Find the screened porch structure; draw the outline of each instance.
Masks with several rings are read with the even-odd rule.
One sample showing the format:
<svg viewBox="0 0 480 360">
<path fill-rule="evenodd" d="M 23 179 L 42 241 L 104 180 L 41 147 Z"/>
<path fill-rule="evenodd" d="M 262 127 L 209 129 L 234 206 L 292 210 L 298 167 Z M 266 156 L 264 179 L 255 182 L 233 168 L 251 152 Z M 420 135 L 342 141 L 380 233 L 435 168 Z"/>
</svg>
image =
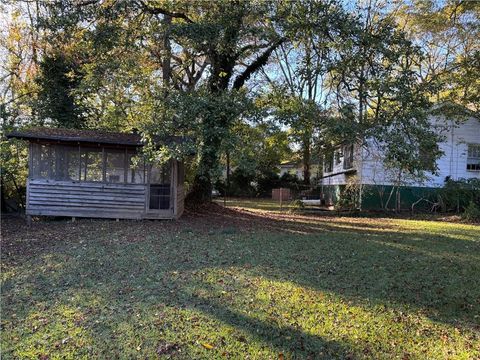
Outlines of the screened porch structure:
<svg viewBox="0 0 480 360">
<path fill-rule="evenodd" d="M 163 164 L 147 163 L 140 151 L 142 146 L 141 137 L 136 134 L 116 133 L 87 130 L 79 130 L 44 128 L 34 128 L 28 130 L 11 133 L 7 137 L 23 139 L 29 141 L 29 172 L 27 183 L 26 214 L 31 218 L 32 215 L 136 219 L 169 219 L 181 217 L 184 206 L 184 170 L 182 161 L 172 159 Z M 164 141 L 181 141 L 181 138 L 170 138 Z"/>
</svg>

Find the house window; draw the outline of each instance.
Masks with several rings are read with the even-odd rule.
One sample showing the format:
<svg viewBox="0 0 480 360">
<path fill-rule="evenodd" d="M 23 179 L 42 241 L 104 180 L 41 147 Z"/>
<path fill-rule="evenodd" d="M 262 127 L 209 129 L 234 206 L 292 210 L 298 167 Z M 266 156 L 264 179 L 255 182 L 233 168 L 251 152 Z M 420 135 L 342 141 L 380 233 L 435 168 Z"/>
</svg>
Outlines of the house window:
<svg viewBox="0 0 480 360">
<path fill-rule="evenodd" d="M 328 153 L 325 157 L 324 164 L 324 173 L 329 173 L 333 171 L 333 155 L 332 153 Z"/>
<path fill-rule="evenodd" d="M 467 170 L 472 171 L 480 171 L 480 144 L 468 144 L 467 166 Z"/>
<path fill-rule="evenodd" d="M 342 154 L 340 150 L 336 150 L 338 151 L 335 151 L 334 156 L 335 161 L 335 165 L 337 165 L 341 164 L 342 160 Z"/>
<path fill-rule="evenodd" d="M 119 182 L 123 183 L 125 180 L 125 150 L 109 149 L 105 149 L 105 162 L 106 166 L 105 177 L 105 181 L 111 183 L 119 183 Z"/>
<path fill-rule="evenodd" d="M 353 168 L 354 156 L 354 148 L 353 143 L 352 145 L 348 145 L 344 147 L 344 160 L 343 167 L 345 170 Z"/>
</svg>

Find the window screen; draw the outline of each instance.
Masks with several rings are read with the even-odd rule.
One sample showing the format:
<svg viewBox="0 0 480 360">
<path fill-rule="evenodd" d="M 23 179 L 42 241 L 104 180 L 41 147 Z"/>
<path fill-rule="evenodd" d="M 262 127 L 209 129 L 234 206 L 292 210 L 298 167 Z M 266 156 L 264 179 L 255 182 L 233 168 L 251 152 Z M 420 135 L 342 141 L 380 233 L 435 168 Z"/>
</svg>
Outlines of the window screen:
<svg viewBox="0 0 480 360">
<path fill-rule="evenodd" d="M 119 182 L 123 183 L 125 180 L 125 150 L 105 149 L 106 174 L 106 182 L 113 183 L 119 183 Z"/>
<path fill-rule="evenodd" d="M 333 154 L 331 153 L 327 153 L 325 157 L 324 166 L 324 173 L 328 173 L 333 171 Z"/>
<path fill-rule="evenodd" d="M 467 170 L 474 171 L 480 171 L 480 144 L 468 144 L 467 165 Z"/>
<path fill-rule="evenodd" d="M 31 178 L 39 178 L 48 179 L 53 178 L 54 174 L 55 158 L 55 149 L 53 146 L 41 144 L 32 144 L 32 161 Z"/>
<path fill-rule="evenodd" d="M 160 185 L 150 185 L 150 198 L 149 209 L 170 209 L 170 184 L 162 184 Z"/>
<path fill-rule="evenodd" d="M 103 181 L 103 154 L 101 148 L 81 148 L 81 181 Z"/>
<path fill-rule="evenodd" d="M 150 176 L 150 183 L 153 184 L 170 184 L 170 162 L 166 162 L 163 166 L 157 167 L 158 166 L 153 166 L 151 167 Z"/>
<path fill-rule="evenodd" d="M 56 157 L 55 178 L 56 180 L 71 181 L 75 181 L 79 180 L 80 165 L 79 162 L 79 146 L 56 146 Z"/>
<path fill-rule="evenodd" d="M 167 163 L 159 167 L 155 166 L 151 166 L 150 171 L 150 190 L 149 209 L 170 209 L 170 196 L 171 168 L 171 163 L 167 161 Z"/>
<path fill-rule="evenodd" d="M 135 151 L 130 150 L 127 154 L 128 158 L 128 162 L 127 181 L 129 183 L 145 183 L 145 165 L 144 158 Z"/>
</svg>

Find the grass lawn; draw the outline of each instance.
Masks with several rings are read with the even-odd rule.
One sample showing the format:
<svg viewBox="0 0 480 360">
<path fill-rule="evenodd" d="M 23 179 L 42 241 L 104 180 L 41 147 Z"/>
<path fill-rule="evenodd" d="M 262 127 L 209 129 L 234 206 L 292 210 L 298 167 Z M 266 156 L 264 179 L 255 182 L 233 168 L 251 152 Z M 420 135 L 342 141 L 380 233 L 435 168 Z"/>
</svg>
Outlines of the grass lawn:
<svg viewBox="0 0 480 360">
<path fill-rule="evenodd" d="M 225 205 L 228 207 L 234 207 L 247 209 L 251 211 L 257 210 L 272 211 L 278 212 L 279 211 L 287 211 L 293 208 L 291 200 L 287 200 L 282 202 L 282 206 L 280 206 L 280 202 L 278 201 L 266 198 L 227 198 L 225 202 L 223 198 L 219 197 L 215 199 L 215 202 L 221 205 Z"/>
<path fill-rule="evenodd" d="M 78 220 L 74 223 L 62 220 L 44 220 L 27 229 L 21 220 L 4 219 L 2 223 L 2 244 L 1 341 L 2 359 L 105 358 L 173 358 L 328 359 L 332 358 L 359 359 L 480 359 L 480 227 L 436 221 L 281 214 L 263 210 L 247 211 L 248 204 L 232 204 L 243 208 L 230 208 L 202 214 L 188 214 L 178 221 L 128 221 Z"/>
</svg>

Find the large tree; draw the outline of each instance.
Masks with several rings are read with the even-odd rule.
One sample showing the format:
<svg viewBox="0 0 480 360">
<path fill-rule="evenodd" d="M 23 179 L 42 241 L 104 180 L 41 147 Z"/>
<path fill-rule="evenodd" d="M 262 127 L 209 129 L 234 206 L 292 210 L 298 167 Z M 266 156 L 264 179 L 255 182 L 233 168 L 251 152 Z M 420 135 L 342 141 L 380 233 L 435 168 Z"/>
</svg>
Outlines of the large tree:
<svg viewBox="0 0 480 360">
<path fill-rule="evenodd" d="M 462 115 L 473 116 L 480 120 L 480 2 L 476 1 L 450 0 L 437 1 L 429 0 L 417 0 L 409 4 L 398 0 L 389 15 L 402 27 L 412 41 L 423 49 L 425 55 L 418 63 L 419 71 L 422 81 L 436 83 L 436 90 L 432 95 L 432 100 L 448 105 L 442 107 L 443 114 L 448 110 L 454 118 Z"/>
<path fill-rule="evenodd" d="M 393 18 L 384 12 L 382 8 L 374 6 L 374 2 L 369 2 L 366 6 L 358 5 L 356 9 L 357 19 L 356 23 L 352 23 L 352 35 L 348 41 L 336 45 L 336 59 L 332 64 L 329 81 L 329 85 L 332 89 L 332 100 L 341 111 L 340 116 L 348 119 L 351 137 L 344 140 L 368 147 L 373 144 L 383 150 L 384 166 L 395 170 L 396 176 L 395 184 L 401 185 L 404 177 L 422 179 L 426 172 L 436 171 L 436 160 L 439 156 L 438 143 L 441 138 L 433 129 L 428 117 L 432 104 L 430 96 L 434 88 L 433 83 L 422 81 L 418 65 L 423 60 L 423 52 L 409 40 L 405 32 L 398 28 Z M 429 153 L 428 158 L 419 155 Z"/>
<path fill-rule="evenodd" d="M 111 88 L 113 83 L 102 81 L 111 77 L 125 82 L 124 91 L 129 92 L 131 104 L 124 111 L 125 119 L 140 118 L 147 120 L 138 125 L 148 136 L 167 131 L 182 131 L 193 135 L 198 141 L 198 168 L 190 198 L 195 201 L 200 202 L 210 199 L 212 184 L 212 172 L 217 167 L 222 143 L 233 123 L 248 106 L 250 94 L 245 91 L 245 85 L 269 60 L 274 51 L 298 36 L 306 25 L 305 19 L 292 11 L 292 3 L 287 1 L 265 2 L 255 2 L 244 0 L 234 0 L 214 2 L 168 1 L 122 1 L 101 3 L 95 0 L 82 2 L 64 1 L 51 6 L 61 7 L 63 16 L 86 26 L 83 32 L 88 39 L 84 44 L 92 44 L 92 58 L 84 67 L 86 81 L 82 82 L 85 92 L 79 97 L 91 103 L 95 109 L 105 101 L 112 102 L 112 92 L 101 92 L 102 87 Z M 337 26 L 336 13 L 328 11 L 333 7 L 330 3 L 316 5 L 317 15 L 308 27 L 329 34 Z M 140 76 L 141 81 L 137 82 L 141 70 L 132 65 L 132 61 L 148 70 Z M 148 86 L 135 86 L 145 80 L 148 76 Z M 128 82 L 133 80 L 132 86 L 128 86 Z"/>
</svg>

